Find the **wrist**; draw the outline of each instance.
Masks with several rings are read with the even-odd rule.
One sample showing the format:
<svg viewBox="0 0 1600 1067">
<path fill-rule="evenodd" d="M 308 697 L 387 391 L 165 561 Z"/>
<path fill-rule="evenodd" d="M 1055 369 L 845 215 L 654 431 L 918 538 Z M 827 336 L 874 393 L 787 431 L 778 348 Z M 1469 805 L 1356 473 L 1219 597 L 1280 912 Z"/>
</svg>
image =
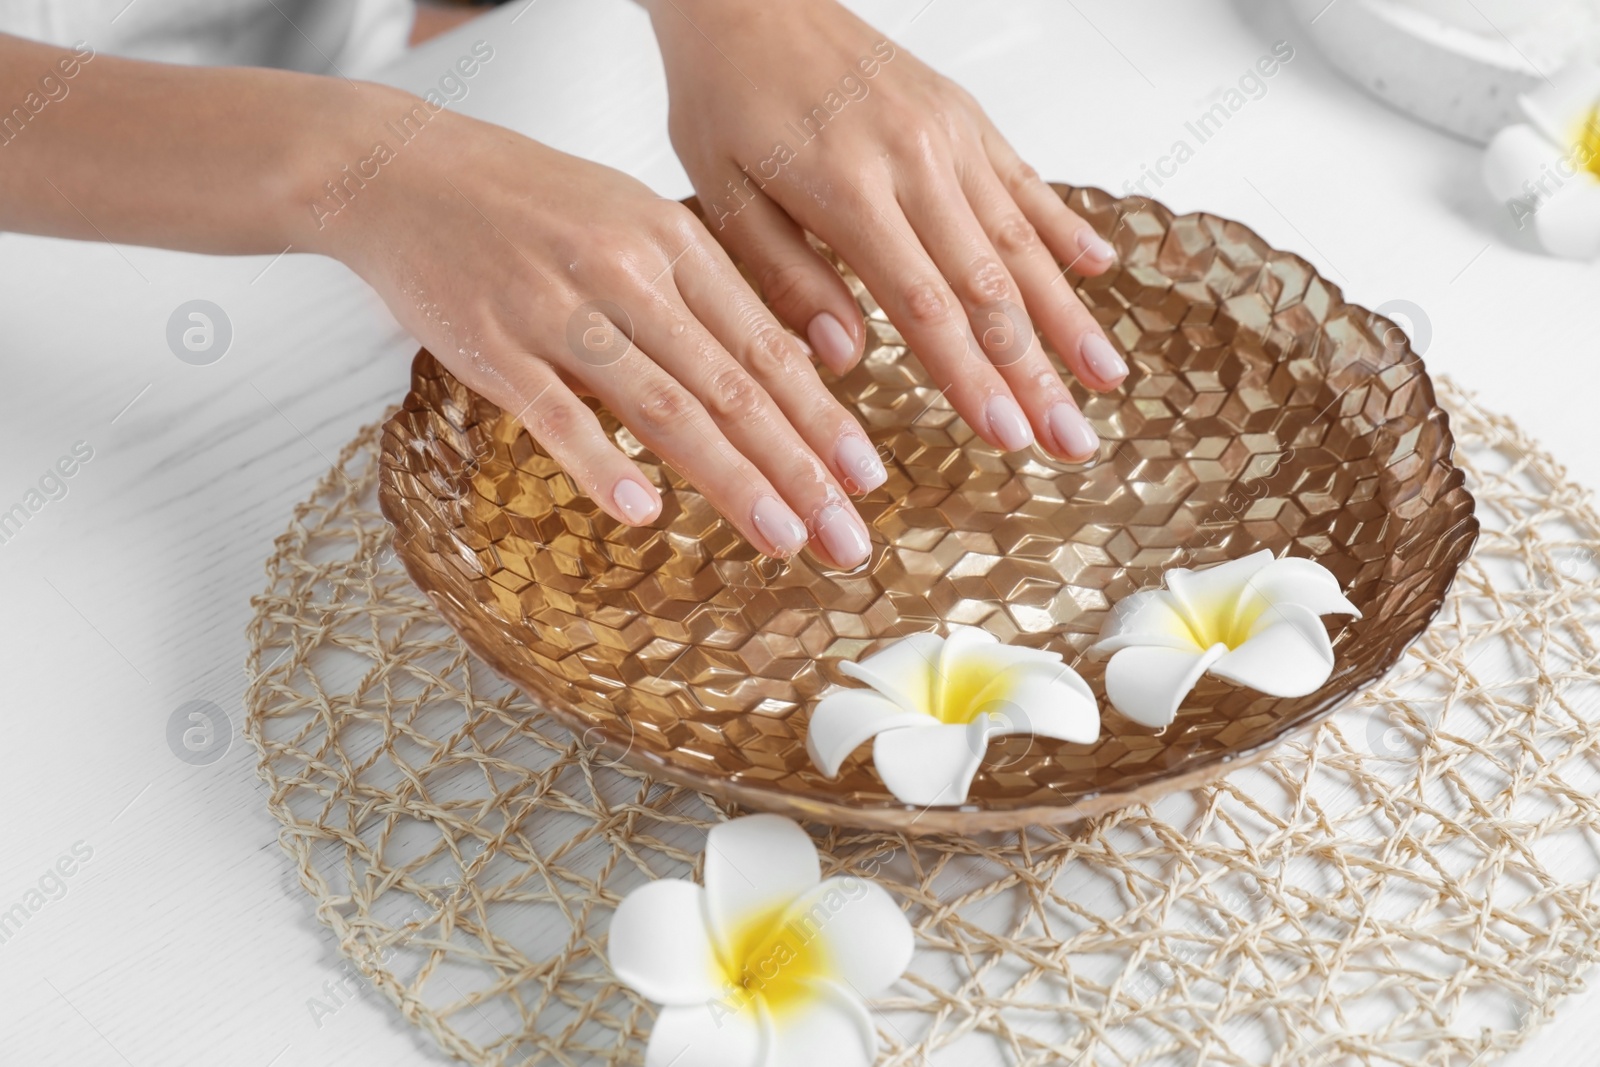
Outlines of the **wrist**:
<svg viewBox="0 0 1600 1067">
<path fill-rule="evenodd" d="M 398 89 L 373 83 L 357 83 L 353 90 L 341 90 L 342 105 L 322 110 L 323 120 L 296 142 L 284 180 L 273 193 L 286 245 L 334 257 L 353 267 L 372 217 L 381 211 L 378 192 L 388 171 L 410 141 L 426 125 L 438 120 L 438 112 L 420 98 Z"/>
</svg>

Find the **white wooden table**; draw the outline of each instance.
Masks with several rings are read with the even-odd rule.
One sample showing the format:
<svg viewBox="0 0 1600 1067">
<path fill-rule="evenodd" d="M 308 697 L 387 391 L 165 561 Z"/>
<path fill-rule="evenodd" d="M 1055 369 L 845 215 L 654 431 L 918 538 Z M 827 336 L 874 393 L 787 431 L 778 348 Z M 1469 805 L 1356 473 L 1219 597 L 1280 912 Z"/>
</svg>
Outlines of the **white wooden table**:
<svg viewBox="0 0 1600 1067">
<path fill-rule="evenodd" d="M 0 512 L 21 501 L 62 456 L 93 451 L 0 550 L 0 677 L 4 677 L 6 742 L 0 749 L 0 806 L 10 814 L 0 851 L 0 913 L 21 902 L 28 917 L 0 943 L 0 1062 L 83 1066 L 225 1064 L 242 1067 L 442 1063 L 445 1059 L 373 994 L 342 999 L 333 1016 L 307 1008 L 346 973 L 289 872 L 253 776 L 254 755 L 237 735 L 223 757 L 201 766 L 176 758 L 167 723 L 186 701 L 210 700 L 241 722 L 245 626 L 271 540 L 351 433 L 403 394 L 413 344 L 361 282 L 332 261 L 301 256 L 224 259 L 3 235 L 0 251 Z M 1600 362 L 1591 357 L 1597 270 L 1520 251 L 1507 216 L 1479 193 L 1476 149 L 1413 125 L 1340 81 L 1283 9 L 1268 0 L 1011 0 L 864 0 L 856 6 L 891 36 L 967 86 L 1043 175 L 1118 190 L 1167 153 L 1195 119 L 1280 39 L 1293 43 L 1295 57 L 1154 193 L 1179 210 L 1204 209 L 1248 222 L 1276 245 L 1301 252 L 1367 306 L 1409 300 L 1427 319 L 1427 361 L 1535 431 L 1586 485 L 1600 485 L 1594 426 Z M 665 87 L 645 16 L 626 0 L 540 0 L 502 9 L 411 54 L 387 79 L 421 92 L 482 37 L 496 49 L 459 108 L 635 174 L 669 197 L 690 192 L 665 136 Z M 165 339 L 169 315 L 193 298 L 219 304 L 232 326 L 231 346 L 221 361 L 197 367 L 175 358 Z M 1572 1002 L 1512 1063 L 1590 1062 L 1600 1031 L 1600 996 Z"/>
</svg>

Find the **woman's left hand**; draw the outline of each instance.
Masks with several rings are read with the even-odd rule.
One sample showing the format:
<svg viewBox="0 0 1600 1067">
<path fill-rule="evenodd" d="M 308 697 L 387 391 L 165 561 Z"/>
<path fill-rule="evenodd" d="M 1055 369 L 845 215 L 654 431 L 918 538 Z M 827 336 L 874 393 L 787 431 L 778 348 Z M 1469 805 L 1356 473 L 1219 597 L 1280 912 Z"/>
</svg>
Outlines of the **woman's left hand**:
<svg viewBox="0 0 1600 1067">
<path fill-rule="evenodd" d="M 851 266 L 970 426 L 989 443 L 1006 450 L 1026 449 L 1036 439 L 1055 455 L 1085 460 L 1099 442 L 1035 335 L 1035 321 L 1077 379 L 1092 390 L 1112 389 L 1127 375 L 1126 365 L 1074 292 L 1064 270 L 1094 276 L 1113 264 L 1115 251 L 1016 155 L 971 96 L 831 0 L 648 0 L 670 87 L 672 141 L 698 191 L 711 232 L 750 270 L 778 317 L 806 338 L 823 363 L 842 374 L 862 355 L 865 330 L 856 302 L 834 269 L 807 244 L 803 231 L 814 233 Z"/>
</svg>

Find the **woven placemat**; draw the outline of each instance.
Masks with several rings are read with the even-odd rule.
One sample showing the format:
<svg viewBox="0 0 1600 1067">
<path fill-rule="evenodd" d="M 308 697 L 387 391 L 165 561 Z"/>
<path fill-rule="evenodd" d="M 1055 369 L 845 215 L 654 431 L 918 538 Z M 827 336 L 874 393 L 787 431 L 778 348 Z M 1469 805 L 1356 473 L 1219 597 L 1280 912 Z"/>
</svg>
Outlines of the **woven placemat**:
<svg viewBox="0 0 1600 1067">
<path fill-rule="evenodd" d="M 1065 831 L 918 839 L 812 827 L 828 874 L 847 871 L 874 877 L 902 903 L 917 932 L 918 952 L 906 976 L 874 1006 L 887 1064 L 1482 1064 L 1515 1045 L 1550 1012 L 1600 950 L 1600 729 L 1600 564 L 1600 523 L 1587 496 L 1518 429 L 1442 385 L 1484 531 L 1441 616 L 1388 681 L 1270 760 L 1219 781 Z M 315 912 L 364 976 L 444 1050 L 475 1065 L 640 1063 L 654 1009 L 614 983 L 603 960 L 608 917 L 623 894 L 651 877 L 694 876 L 707 825 L 731 814 L 700 794 L 659 784 L 599 756 L 474 660 L 403 573 L 376 505 L 378 423 L 353 440 L 278 541 L 251 628 L 247 733 L 258 747 L 271 810 Z"/>
</svg>

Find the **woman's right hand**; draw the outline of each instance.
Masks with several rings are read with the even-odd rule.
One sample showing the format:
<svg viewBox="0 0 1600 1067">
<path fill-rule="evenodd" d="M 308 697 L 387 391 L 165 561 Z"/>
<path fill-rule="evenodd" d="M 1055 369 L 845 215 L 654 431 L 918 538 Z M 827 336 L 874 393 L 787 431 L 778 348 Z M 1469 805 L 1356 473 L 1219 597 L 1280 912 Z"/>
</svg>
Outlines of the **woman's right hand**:
<svg viewBox="0 0 1600 1067">
<path fill-rule="evenodd" d="M 377 108 L 364 108 L 385 151 L 357 159 L 330 159 L 322 200 L 307 212 L 315 249 L 339 258 L 373 285 L 402 323 L 464 383 L 519 419 L 532 436 L 600 507 L 622 522 L 644 526 L 661 514 L 659 492 L 605 432 L 580 395 L 596 396 L 646 446 L 696 486 L 761 552 L 784 558 L 813 542 L 826 562 L 852 569 L 869 557 L 868 531 L 846 494 L 873 490 L 887 479 L 884 467 L 860 425 L 821 383 L 806 347 L 778 323 L 692 212 L 620 172 L 560 152 L 509 131 L 444 111 L 432 114 L 412 96 L 382 90 Z"/>
</svg>

